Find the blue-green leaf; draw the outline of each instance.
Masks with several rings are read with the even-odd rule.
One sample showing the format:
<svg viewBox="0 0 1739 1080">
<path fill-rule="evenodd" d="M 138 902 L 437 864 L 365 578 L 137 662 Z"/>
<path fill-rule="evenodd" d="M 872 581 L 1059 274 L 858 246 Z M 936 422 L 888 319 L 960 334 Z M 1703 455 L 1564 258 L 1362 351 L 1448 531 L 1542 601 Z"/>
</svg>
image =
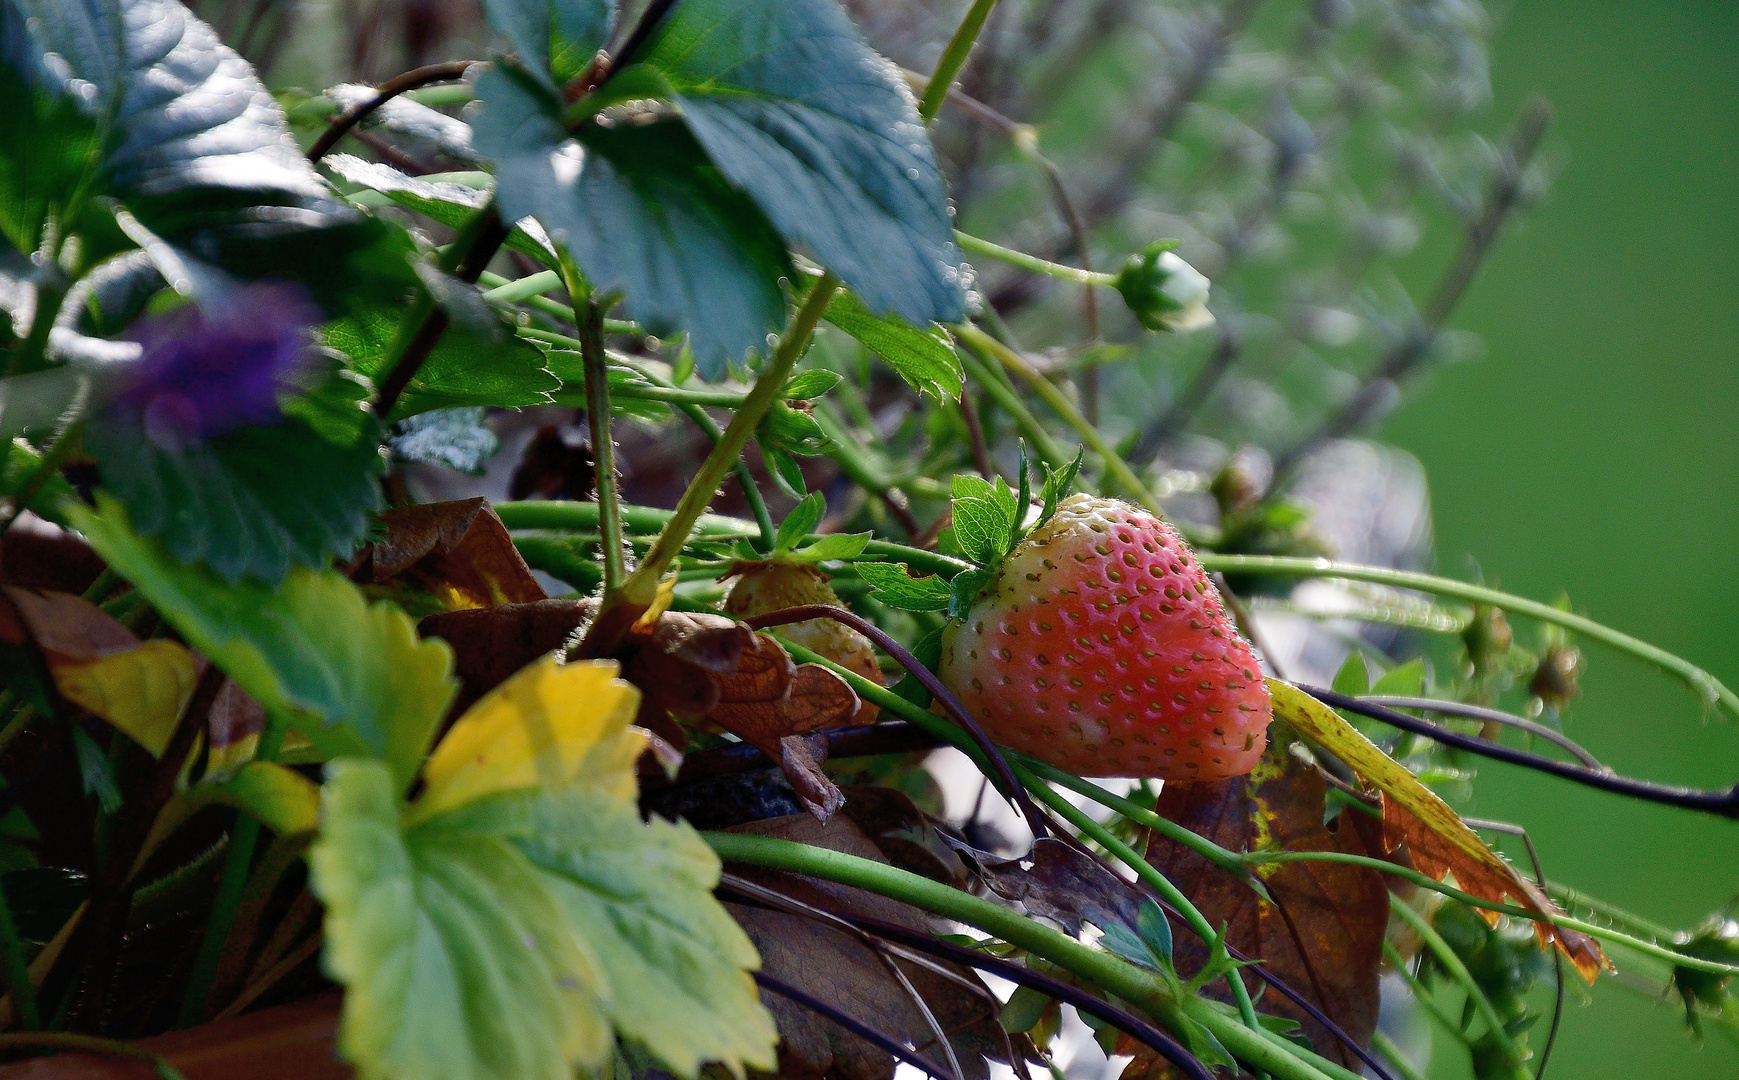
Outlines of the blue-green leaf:
<svg viewBox="0 0 1739 1080">
<path fill-rule="evenodd" d="M 701 375 L 719 379 L 730 363 L 767 348 L 767 337 L 783 324 L 786 305 L 778 280 L 793 274 L 783 244 L 754 204 L 727 183 L 688 132 L 675 121 L 585 129 L 583 143 L 570 137 L 560 117 L 560 103 L 519 73 L 496 67 L 477 81 L 483 107 L 475 123 L 476 148 L 496 164 L 498 204 L 508 219 L 536 218 L 557 244 L 564 245 L 593 287 L 601 293 L 621 292 L 629 314 L 655 336 L 686 332 Z"/>
<path fill-rule="evenodd" d="M 807 246 L 878 314 L 894 314 L 917 326 L 963 319 L 966 276 L 953 236 L 945 183 L 909 90 L 894 65 L 873 53 L 836 0 L 688 0 L 676 5 L 637 60 L 662 71 L 674 89 L 685 122 L 722 172 L 758 203 L 789 244 Z"/>
<path fill-rule="evenodd" d="M 612 5 L 606 0 L 483 0 L 484 19 L 510 41 L 522 66 L 553 90 L 582 72 L 607 39 L 612 19 Z"/>
</svg>

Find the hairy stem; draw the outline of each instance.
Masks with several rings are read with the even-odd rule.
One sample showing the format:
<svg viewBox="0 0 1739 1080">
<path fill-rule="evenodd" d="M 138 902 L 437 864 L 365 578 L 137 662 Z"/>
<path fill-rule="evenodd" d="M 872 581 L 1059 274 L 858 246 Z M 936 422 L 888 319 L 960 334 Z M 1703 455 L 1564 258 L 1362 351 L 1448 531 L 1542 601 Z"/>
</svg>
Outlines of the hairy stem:
<svg viewBox="0 0 1739 1080">
<path fill-rule="evenodd" d="M 966 63 L 978 36 L 997 0 L 974 0 L 942 54 L 918 104 L 920 115 L 926 123 L 933 120 L 947 97 L 954 81 Z"/>
<path fill-rule="evenodd" d="M 1054 278 L 1093 286 L 1114 287 L 1117 280 L 1115 275 L 1060 264 L 956 230 L 954 235 L 963 250 L 991 257 L 1025 270 Z"/>
<path fill-rule="evenodd" d="M 602 640 L 624 632 L 627 624 L 607 618 L 613 606 L 629 605 L 644 610 L 654 599 L 660 579 L 685 545 L 693 528 L 700 522 L 726 473 L 733 468 L 757 425 L 779 395 L 797 359 L 801 356 L 838 285 L 838 279 L 827 272 L 811 289 L 747 397 L 685 491 L 645 559 L 626 580 L 615 605 L 605 604 L 592 628 L 604 636 L 595 642 L 589 631 L 585 648 L 594 649 L 614 643 Z"/>
<path fill-rule="evenodd" d="M 602 309 L 570 260 L 564 256 L 562 262 L 567 290 L 573 301 L 573 315 L 580 337 L 587 418 L 592 447 L 603 566 L 604 604 L 612 604 L 625 579 L 623 536 L 611 420 L 608 368 L 603 339 Z"/>
<path fill-rule="evenodd" d="M 1417 572 L 1336 562 L 1315 558 L 1219 554 L 1204 552 L 1198 555 L 1205 571 L 1310 578 L 1336 578 L 1412 589 L 1480 604 L 1487 604 L 1564 628 L 1650 664 L 1678 678 L 1702 698 L 1739 720 L 1739 696 L 1704 669 L 1646 642 L 1554 606 L 1477 585 Z"/>
<path fill-rule="evenodd" d="M 1017 352 L 975 327 L 959 326 L 954 331 L 982 350 L 989 353 L 1025 381 L 1045 404 L 1071 427 L 1102 460 L 1108 472 L 1126 492 L 1152 512 L 1162 513 L 1158 499 L 1096 427 L 1086 419 L 1062 391 L 1024 360 Z"/>
</svg>

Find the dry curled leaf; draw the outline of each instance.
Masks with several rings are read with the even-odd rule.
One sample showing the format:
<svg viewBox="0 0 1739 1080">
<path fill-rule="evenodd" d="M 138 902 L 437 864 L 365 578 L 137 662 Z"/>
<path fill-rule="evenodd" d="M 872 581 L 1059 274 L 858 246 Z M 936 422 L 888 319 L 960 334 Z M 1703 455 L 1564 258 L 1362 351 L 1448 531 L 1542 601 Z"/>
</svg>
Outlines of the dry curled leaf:
<svg viewBox="0 0 1739 1080">
<path fill-rule="evenodd" d="M 1336 863 L 1300 862 L 1269 864 L 1258 872 L 1275 904 L 1262 900 L 1254 891 L 1202 857 L 1154 833 L 1148 833 L 1147 859 L 1189 897 L 1213 926 L 1228 925 L 1228 945 L 1264 963 L 1253 973 L 1268 970 L 1304 995 L 1362 1045 L 1367 1045 L 1377 1022 L 1382 944 L 1390 910 L 1383 875 L 1368 868 Z M 1165 785 L 1155 812 L 1233 851 L 1327 851 L 1369 856 L 1381 855 L 1377 822 L 1353 810 L 1343 811 L 1330 826 L 1323 823 L 1326 786 L 1320 775 L 1275 743 L 1248 776 L 1224 781 Z M 1317 1052 L 1356 1071 L 1362 1068 L 1356 1057 L 1325 1028 L 1274 991 L 1266 993 L 1260 1009 L 1298 1020 Z M 1190 935 L 1178 935 L 1176 943 L 1179 971 L 1194 972 L 1207 956 L 1200 942 Z M 1164 1066 L 1149 1050 L 1131 1047 L 1137 1058 L 1129 1080 L 1152 1075 L 1141 1066 Z"/>
<path fill-rule="evenodd" d="M 1270 678 L 1276 714 L 1314 742 L 1338 756 L 1384 796 L 1385 846 L 1391 852 L 1404 842 L 1416 868 L 1433 878 L 1452 873 L 1461 889 L 1486 901 L 1511 903 L 1546 916 L 1560 911 L 1538 886 L 1519 875 L 1514 868 L 1490 849 L 1444 801 L 1331 709 L 1291 685 Z M 1538 919 L 1533 926 L 1543 948 L 1555 944 L 1588 983 L 1593 983 L 1606 960 L 1597 942 L 1585 935 Z M 1499 915 L 1481 909 L 1481 916 L 1494 923 Z"/>
<path fill-rule="evenodd" d="M 193 692 L 196 679 L 196 662 L 186 646 L 164 639 L 140 641 L 129 629 L 94 605 L 71 593 L 34 590 L 11 585 L 2 587 L 5 613 L 0 629 L 9 638 L 22 628 L 40 649 L 58 693 L 67 701 L 85 709 L 123 731 L 157 757 L 163 753 Z"/>
<path fill-rule="evenodd" d="M 357 570 L 359 581 L 376 584 L 399 580 L 430 593 L 447 608 L 457 610 L 542 601 L 546 596 L 511 540 L 511 536 L 483 497 L 456 501 L 400 507 L 385 512 L 376 520 L 381 535 L 363 554 Z"/>
<path fill-rule="evenodd" d="M 1012 860 L 997 860 L 956 841 L 952 846 L 993 893 L 1005 900 L 1019 903 L 1031 914 L 1054 920 L 1073 934 L 1080 935 L 1084 922 L 1103 928 L 1116 924 L 1134 931 L 1143 897 L 1139 890 L 1084 853 L 1055 838 L 1038 839 L 1027 854 Z"/>
<path fill-rule="evenodd" d="M 922 1011 L 882 957 L 854 934 L 805 916 L 732 903 L 728 907 L 757 945 L 765 972 L 835 1006 L 939 1062 L 948 1061 Z M 894 1059 L 874 1046 L 790 1000 L 764 993 L 762 998 L 776 1019 L 781 1034 L 779 1076 L 790 1078 L 845 1080 L 888 1080 L 894 1074 Z M 980 985 L 971 971 L 945 964 L 953 978 L 903 959 L 894 961 L 949 1038 L 965 1080 L 987 1080 L 986 1056 L 1001 1060 L 1004 1053 L 989 1000 L 968 987 Z M 923 932 L 930 929 L 924 913 L 897 901 L 823 881 L 754 868 L 727 865 L 727 872 L 801 901 L 829 910 L 871 917 Z M 803 814 L 742 825 L 737 829 L 835 850 L 880 862 L 888 860 L 848 815 L 840 814 L 824 825 Z"/>
</svg>

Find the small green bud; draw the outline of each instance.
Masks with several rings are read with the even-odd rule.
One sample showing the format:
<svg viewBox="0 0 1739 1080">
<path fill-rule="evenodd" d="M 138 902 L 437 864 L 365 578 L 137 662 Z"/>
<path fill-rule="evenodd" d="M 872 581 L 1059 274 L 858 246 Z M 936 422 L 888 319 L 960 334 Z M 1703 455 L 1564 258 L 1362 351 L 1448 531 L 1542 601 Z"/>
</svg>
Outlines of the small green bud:
<svg viewBox="0 0 1739 1080">
<path fill-rule="evenodd" d="M 1502 610 L 1490 605 L 1476 604 L 1473 609 L 1472 619 L 1462 635 L 1469 659 L 1476 674 L 1485 675 L 1496 670 L 1499 660 L 1508 653 L 1513 643 L 1513 632 Z"/>
<path fill-rule="evenodd" d="M 1210 280 L 1171 251 L 1174 241 L 1159 241 L 1149 245 L 1142 253 L 1129 256 L 1114 284 L 1143 327 L 1154 330 L 1187 331 L 1200 329 L 1213 324 L 1214 318 L 1206 306 L 1210 291 Z"/>
</svg>

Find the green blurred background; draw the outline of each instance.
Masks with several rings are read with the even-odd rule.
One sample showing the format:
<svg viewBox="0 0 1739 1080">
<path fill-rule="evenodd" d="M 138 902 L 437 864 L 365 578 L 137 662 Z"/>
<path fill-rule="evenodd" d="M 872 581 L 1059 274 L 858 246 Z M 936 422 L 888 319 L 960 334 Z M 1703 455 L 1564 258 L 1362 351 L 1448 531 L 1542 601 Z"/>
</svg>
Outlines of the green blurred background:
<svg viewBox="0 0 1739 1080">
<path fill-rule="evenodd" d="M 1384 437 L 1418 455 L 1429 470 L 1436 510 L 1439 570 L 1460 577 L 1475 569 L 1508 590 L 1549 600 L 1567 590 L 1578 610 L 1691 658 L 1731 684 L 1739 681 L 1739 6 L 1728 0 L 1527 0 L 1502 15 L 1493 43 L 1492 76 L 1499 115 L 1512 115 L 1527 94 L 1542 93 L 1556 106 L 1555 143 L 1567 159 L 1550 198 L 1501 243 L 1452 324 L 1484 337 L 1483 356 L 1437 372 L 1386 425 Z M 1549 874 L 1673 926 L 1691 925 L 1739 887 L 1739 825 L 1644 805 L 1487 765 L 1468 813 L 1527 823 Z M 1706 715 L 1684 689 L 1632 662 L 1595 649 L 1567 730 L 1624 773 L 1701 786 L 1724 786 L 1739 778 L 1739 724 Z M 1564 1078 L 1731 1078 L 1739 1076 L 1739 1049 L 1715 1034 L 1700 1051 L 1689 1045 L 1676 1004 L 1658 1006 L 1604 979 L 1586 1007 L 1569 1006 L 1548 1075 Z M 1439 1078 L 1466 1075 L 1458 1054 L 1434 1062 Z"/>
</svg>

